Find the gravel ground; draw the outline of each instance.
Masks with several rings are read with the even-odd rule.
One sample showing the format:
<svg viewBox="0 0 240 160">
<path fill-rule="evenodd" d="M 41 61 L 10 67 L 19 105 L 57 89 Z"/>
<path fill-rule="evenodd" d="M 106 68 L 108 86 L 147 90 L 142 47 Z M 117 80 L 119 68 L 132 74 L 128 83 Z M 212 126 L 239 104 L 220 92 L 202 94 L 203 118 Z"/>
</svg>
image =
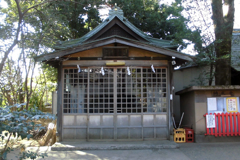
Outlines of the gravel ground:
<svg viewBox="0 0 240 160">
<path fill-rule="evenodd" d="M 98 150 L 76 151 L 51 151 L 51 147 L 29 148 L 27 149 L 37 150 L 42 153 L 46 153 L 49 155 L 44 160 L 69 160 L 73 159 L 84 160 L 240 160 L 239 152 L 240 154 L 240 142 L 232 142 L 230 143 L 186 143 L 180 144 L 180 149 L 156 149 L 134 150 Z M 15 160 L 18 152 L 14 150 L 7 158 Z M 42 159 L 41 157 L 37 159 Z"/>
<path fill-rule="evenodd" d="M 227 142 L 223 143 L 186 143 L 180 144 L 180 148 L 179 150 L 189 158 L 192 160 L 239 160 L 240 158 L 240 142 Z"/>
</svg>

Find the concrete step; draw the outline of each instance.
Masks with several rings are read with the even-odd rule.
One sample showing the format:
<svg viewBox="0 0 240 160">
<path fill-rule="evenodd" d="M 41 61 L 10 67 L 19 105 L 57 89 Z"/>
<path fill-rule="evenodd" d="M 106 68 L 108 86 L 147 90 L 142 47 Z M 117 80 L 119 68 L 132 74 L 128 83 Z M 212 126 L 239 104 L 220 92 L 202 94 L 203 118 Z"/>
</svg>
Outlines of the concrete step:
<svg viewBox="0 0 240 160">
<path fill-rule="evenodd" d="M 151 141 L 134 141 L 114 142 L 90 142 L 74 140 L 63 140 L 65 141 L 55 143 L 51 148 L 52 151 L 65 151 L 84 150 L 133 150 L 152 149 L 174 149 L 179 148 L 179 145 L 176 143 L 172 141 L 165 140 Z"/>
</svg>

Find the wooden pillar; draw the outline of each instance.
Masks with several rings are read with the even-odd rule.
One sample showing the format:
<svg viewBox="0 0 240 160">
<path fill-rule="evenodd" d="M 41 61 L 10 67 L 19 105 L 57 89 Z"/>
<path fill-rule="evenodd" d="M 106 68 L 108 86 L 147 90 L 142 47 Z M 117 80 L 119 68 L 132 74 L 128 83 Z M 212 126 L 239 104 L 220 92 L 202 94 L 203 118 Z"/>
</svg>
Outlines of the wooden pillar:
<svg viewBox="0 0 240 160">
<path fill-rule="evenodd" d="M 173 69 L 172 62 L 170 59 L 168 62 L 168 88 L 169 98 L 168 103 L 169 101 L 168 108 L 168 131 L 169 129 L 168 135 L 168 139 L 170 139 L 170 134 L 172 134 L 173 129 L 172 122 L 173 106 Z"/>
<path fill-rule="evenodd" d="M 58 83 L 57 92 L 57 133 L 58 141 L 62 141 L 62 118 L 63 120 L 62 111 L 63 113 L 62 108 L 62 87 L 63 83 L 62 74 L 62 63 L 61 61 L 58 67 L 58 81 L 57 85 Z"/>
</svg>

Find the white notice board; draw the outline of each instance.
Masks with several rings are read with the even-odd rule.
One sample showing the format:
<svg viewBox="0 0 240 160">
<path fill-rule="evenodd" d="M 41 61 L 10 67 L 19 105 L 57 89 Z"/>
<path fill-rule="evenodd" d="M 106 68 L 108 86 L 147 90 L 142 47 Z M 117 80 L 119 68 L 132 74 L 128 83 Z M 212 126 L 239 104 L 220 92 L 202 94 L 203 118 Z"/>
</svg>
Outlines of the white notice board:
<svg viewBox="0 0 240 160">
<path fill-rule="evenodd" d="M 215 115 L 206 115 L 206 118 L 207 128 L 215 128 L 216 127 L 215 120 Z"/>
<path fill-rule="evenodd" d="M 207 98 L 207 102 L 208 110 L 217 110 L 217 98 Z"/>
</svg>

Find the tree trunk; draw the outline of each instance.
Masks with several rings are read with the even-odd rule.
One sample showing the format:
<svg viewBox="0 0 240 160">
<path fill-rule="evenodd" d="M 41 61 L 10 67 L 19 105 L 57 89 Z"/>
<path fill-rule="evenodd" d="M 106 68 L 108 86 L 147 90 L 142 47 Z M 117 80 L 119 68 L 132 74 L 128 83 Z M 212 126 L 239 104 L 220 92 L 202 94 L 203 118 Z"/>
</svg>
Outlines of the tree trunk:
<svg viewBox="0 0 240 160">
<path fill-rule="evenodd" d="M 16 39 L 6 52 L 5 51 L 4 56 L 1 61 L 0 66 L 0 76 L 1 76 L 3 68 L 7 59 L 9 54 L 17 44 L 17 37 Z"/>
<path fill-rule="evenodd" d="M 231 85 L 231 41 L 233 28 L 234 8 L 234 0 L 224 0 L 224 4 L 228 5 L 228 13 L 224 16 L 223 13 L 222 0 L 212 0 L 212 6 L 213 14 L 212 18 L 214 23 L 215 35 L 215 49 L 216 55 L 215 76 L 215 84 L 218 85 Z"/>
<path fill-rule="evenodd" d="M 210 87 L 212 85 L 213 79 L 213 73 L 214 71 L 213 70 L 214 66 L 213 68 L 213 63 L 211 61 L 210 66 L 210 70 L 209 81 L 208 82 L 210 83 L 208 83 Z"/>
</svg>

